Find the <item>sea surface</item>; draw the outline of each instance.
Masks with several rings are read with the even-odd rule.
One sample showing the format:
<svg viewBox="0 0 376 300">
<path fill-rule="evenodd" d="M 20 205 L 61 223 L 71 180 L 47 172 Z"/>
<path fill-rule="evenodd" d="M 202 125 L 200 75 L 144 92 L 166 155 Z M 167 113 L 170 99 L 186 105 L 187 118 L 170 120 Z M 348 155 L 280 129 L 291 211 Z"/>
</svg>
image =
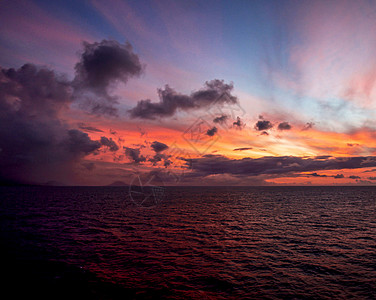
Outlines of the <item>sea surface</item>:
<svg viewBox="0 0 376 300">
<path fill-rule="evenodd" d="M 372 187 L 167 187 L 150 193 L 146 201 L 139 198 L 141 191 L 135 193 L 127 187 L 0 187 L 1 272 L 6 279 L 2 281 L 2 290 L 9 290 L 16 299 L 23 296 L 51 299 L 287 299 L 376 299 L 376 188 Z"/>
</svg>

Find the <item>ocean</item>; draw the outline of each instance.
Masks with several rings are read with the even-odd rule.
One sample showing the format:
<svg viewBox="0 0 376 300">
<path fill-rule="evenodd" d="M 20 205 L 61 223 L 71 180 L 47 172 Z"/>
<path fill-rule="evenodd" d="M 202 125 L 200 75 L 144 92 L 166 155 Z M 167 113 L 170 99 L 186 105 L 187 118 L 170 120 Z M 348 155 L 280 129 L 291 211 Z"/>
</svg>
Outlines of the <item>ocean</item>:
<svg viewBox="0 0 376 300">
<path fill-rule="evenodd" d="M 166 187 L 144 191 L 120 187 L 0 187 L 1 271 L 4 277 L 2 290 L 11 292 L 14 299 L 24 296 L 51 299 L 287 299 L 376 299 L 376 188 L 372 187 Z"/>
</svg>

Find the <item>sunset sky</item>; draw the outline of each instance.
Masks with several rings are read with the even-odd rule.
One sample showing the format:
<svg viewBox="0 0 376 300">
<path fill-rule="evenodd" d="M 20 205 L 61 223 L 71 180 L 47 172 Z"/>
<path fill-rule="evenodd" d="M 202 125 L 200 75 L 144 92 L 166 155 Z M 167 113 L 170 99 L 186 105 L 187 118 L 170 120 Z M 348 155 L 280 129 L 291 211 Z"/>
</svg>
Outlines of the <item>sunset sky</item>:
<svg viewBox="0 0 376 300">
<path fill-rule="evenodd" d="M 119 181 L 129 184 L 137 176 L 166 185 L 371 185 L 376 183 L 376 1 L 209 1 L 31 1 L 5 0 L 0 2 L 0 180 L 5 183 L 76 185 L 106 185 Z"/>
</svg>

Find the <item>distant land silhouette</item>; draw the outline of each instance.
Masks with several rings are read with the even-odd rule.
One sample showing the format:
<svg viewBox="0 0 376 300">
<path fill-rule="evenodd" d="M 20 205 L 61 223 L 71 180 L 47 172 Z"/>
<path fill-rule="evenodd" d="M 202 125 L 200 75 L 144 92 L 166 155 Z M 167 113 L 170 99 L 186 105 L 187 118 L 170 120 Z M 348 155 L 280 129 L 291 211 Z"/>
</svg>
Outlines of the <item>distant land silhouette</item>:
<svg viewBox="0 0 376 300">
<path fill-rule="evenodd" d="M 109 186 L 127 186 L 129 185 L 122 181 L 114 181 L 114 182 L 108 185 Z"/>
</svg>

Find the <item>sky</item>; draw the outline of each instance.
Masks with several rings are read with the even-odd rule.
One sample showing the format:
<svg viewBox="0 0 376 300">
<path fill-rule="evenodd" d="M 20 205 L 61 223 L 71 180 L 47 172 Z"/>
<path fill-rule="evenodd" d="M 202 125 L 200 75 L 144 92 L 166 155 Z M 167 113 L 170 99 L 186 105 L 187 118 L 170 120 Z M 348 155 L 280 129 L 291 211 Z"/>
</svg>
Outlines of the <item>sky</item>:
<svg viewBox="0 0 376 300">
<path fill-rule="evenodd" d="M 35 1 L 3 0 L 0 4 L 0 181 L 4 184 L 91 185 L 132 184 L 136 181 L 149 185 L 371 185 L 376 184 L 376 54 L 376 1 L 368 1 L 130 1 L 111 0 L 105 1 Z"/>
</svg>

